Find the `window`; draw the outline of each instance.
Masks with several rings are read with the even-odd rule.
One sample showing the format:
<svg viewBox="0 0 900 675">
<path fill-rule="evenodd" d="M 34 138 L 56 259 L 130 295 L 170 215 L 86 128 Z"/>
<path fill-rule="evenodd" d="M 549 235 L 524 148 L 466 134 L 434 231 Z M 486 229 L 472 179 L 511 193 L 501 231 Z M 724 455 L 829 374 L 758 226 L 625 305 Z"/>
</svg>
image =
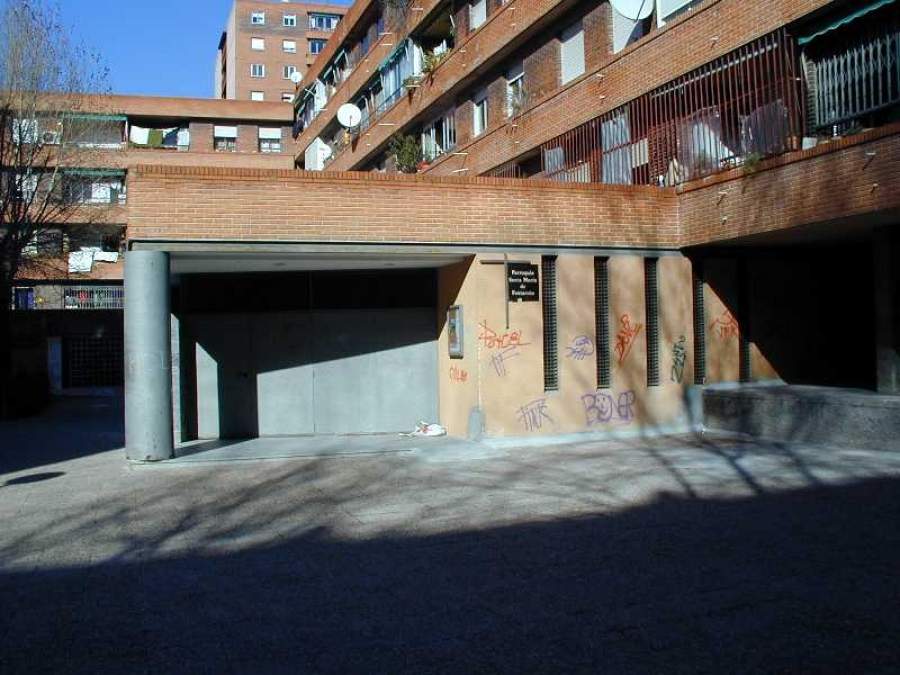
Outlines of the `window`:
<svg viewBox="0 0 900 675">
<path fill-rule="evenodd" d="M 63 233 L 59 230 L 41 229 L 34 233 L 31 238 L 25 245 L 22 250 L 23 256 L 31 258 L 38 257 L 57 257 L 63 255 Z"/>
<path fill-rule="evenodd" d="M 297 44 L 295 40 L 283 40 L 283 51 L 286 53 L 297 53 Z"/>
<path fill-rule="evenodd" d="M 526 99 L 524 85 L 524 63 L 520 61 L 508 70 L 506 78 L 507 82 L 506 94 L 507 102 L 507 115 L 511 117 L 521 114 L 525 106 Z"/>
<path fill-rule="evenodd" d="M 543 334 L 543 353 L 544 387 L 545 391 L 555 391 L 559 389 L 558 355 L 557 300 L 556 285 L 556 256 L 542 256 L 541 263 Z"/>
<path fill-rule="evenodd" d="M 251 25 L 265 25 L 265 11 L 255 11 L 251 13 Z"/>
<path fill-rule="evenodd" d="M 609 287 L 608 258 L 599 257 L 594 259 L 595 301 L 595 329 L 597 360 L 597 389 L 604 389 L 611 387 L 611 374 L 609 316 L 610 311 L 609 300 Z"/>
<path fill-rule="evenodd" d="M 262 91 L 251 91 L 251 95 L 250 97 L 252 101 L 264 101 L 264 92 Z"/>
<path fill-rule="evenodd" d="M 321 14 L 309 14 L 309 30 L 333 31 L 336 27 L 341 17 L 337 15 Z"/>
<path fill-rule="evenodd" d="M 316 55 L 320 53 L 325 48 L 326 41 L 321 39 L 309 39 L 309 53 Z"/>
<path fill-rule="evenodd" d="M 214 150 L 217 152 L 236 152 L 237 126 L 226 126 L 214 125 Z"/>
<path fill-rule="evenodd" d="M 706 321 L 704 287 L 704 271 L 702 261 L 696 259 L 693 263 L 692 278 L 693 293 L 694 337 L 694 385 L 706 385 Z"/>
<path fill-rule="evenodd" d="M 265 64 L 251 64 L 250 69 L 251 77 L 256 78 L 265 78 Z"/>
<path fill-rule="evenodd" d="M 564 31 L 561 36 L 561 82 L 564 84 L 578 77 L 584 73 L 585 67 L 584 34 L 582 22 L 580 21 Z"/>
<path fill-rule="evenodd" d="M 251 40 L 251 49 L 255 51 L 265 51 L 265 41 L 263 38 L 259 38 L 253 37 Z"/>
<path fill-rule="evenodd" d="M 295 14 L 283 14 L 282 19 L 282 25 L 285 27 L 296 27 L 297 23 L 297 18 Z"/>
<path fill-rule="evenodd" d="M 456 142 L 455 123 L 455 110 L 451 110 L 424 127 L 421 136 L 421 143 L 424 161 L 429 162 L 433 160 L 455 146 Z"/>
<path fill-rule="evenodd" d="M 282 144 L 281 139 L 282 135 L 281 128 L 277 127 L 273 128 L 259 127 L 259 153 L 280 153 L 282 150 Z"/>
<path fill-rule="evenodd" d="M 93 205 L 124 204 L 126 200 L 126 187 L 124 175 L 113 175 L 100 171 L 92 172 L 86 171 L 64 175 L 62 181 L 62 198 L 64 203 L 73 204 L 89 204 Z"/>
<path fill-rule="evenodd" d="M 656 386 L 660 385 L 659 362 L 659 309 L 658 286 L 658 258 L 644 258 L 646 333 L 647 386 Z"/>
<path fill-rule="evenodd" d="M 486 10 L 487 9 L 486 0 L 470 0 L 469 11 L 469 28 L 472 32 L 485 23 L 487 17 Z"/>
<path fill-rule="evenodd" d="M 291 92 L 283 92 L 285 91 L 281 92 L 281 98 L 282 102 L 293 103 L 294 98 L 294 94 Z"/>
<path fill-rule="evenodd" d="M 487 92 L 483 91 L 478 94 L 474 100 L 473 123 L 473 135 L 477 136 L 481 134 L 487 129 L 488 119 L 488 107 Z"/>
<path fill-rule="evenodd" d="M 283 68 L 283 79 L 290 79 L 291 77 L 297 70 L 296 66 L 292 65 L 284 65 Z"/>
<path fill-rule="evenodd" d="M 36 306 L 35 301 L 34 288 L 28 287 L 16 287 L 14 290 L 14 309 L 19 310 L 34 310 Z"/>
</svg>

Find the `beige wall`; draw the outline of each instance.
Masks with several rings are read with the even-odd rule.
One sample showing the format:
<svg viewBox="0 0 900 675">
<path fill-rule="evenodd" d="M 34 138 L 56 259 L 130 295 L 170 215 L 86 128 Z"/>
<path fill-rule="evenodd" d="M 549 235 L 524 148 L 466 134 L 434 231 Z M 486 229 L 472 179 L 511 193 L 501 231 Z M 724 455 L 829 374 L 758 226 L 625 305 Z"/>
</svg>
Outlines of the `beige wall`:
<svg viewBox="0 0 900 675">
<path fill-rule="evenodd" d="M 646 367 L 646 326 L 642 256 L 620 255 L 610 257 L 610 355 L 612 366 L 612 388 L 598 392 L 594 303 L 594 263 L 591 255 L 560 255 L 557 260 L 557 276 L 559 391 L 544 392 L 542 306 L 540 302 L 510 303 L 508 329 L 506 323 L 504 266 L 484 262 L 503 260 L 502 254 L 478 255 L 468 262 L 441 270 L 439 284 L 439 350 L 441 420 L 453 435 L 466 436 L 470 412 L 477 407 L 483 412 L 487 436 L 518 436 L 596 431 L 637 430 L 643 426 L 676 425 L 684 416 L 684 389 L 693 382 L 693 354 L 690 262 L 678 256 L 662 257 L 659 263 L 660 305 L 660 386 L 648 387 Z M 445 311 L 450 304 L 463 305 L 465 357 L 461 359 L 449 359 Z M 686 360 L 680 383 L 672 377 L 673 347 L 681 339 Z M 510 258 L 540 265 L 540 256 L 511 253 Z M 584 336 L 591 340 L 586 349 Z"/>
</svg>

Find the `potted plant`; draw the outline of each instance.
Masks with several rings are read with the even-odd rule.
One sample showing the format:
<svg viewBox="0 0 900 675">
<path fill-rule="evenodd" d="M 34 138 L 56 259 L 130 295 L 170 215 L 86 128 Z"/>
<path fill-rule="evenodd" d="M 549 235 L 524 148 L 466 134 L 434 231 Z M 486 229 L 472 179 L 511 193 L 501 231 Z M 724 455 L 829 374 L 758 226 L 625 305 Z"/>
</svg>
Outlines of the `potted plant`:
<svg viewBox="0 0 900 675">
<path fill-rule="evenodd" d="M 398 170 L 403 173 L 413 174 L 417 172 L 420 162 L 424 160 L 421 146 L 415 136 L 401 134 L 391 139 L 389 146 L 389 153 L 393 158 Z"/>
</svg>

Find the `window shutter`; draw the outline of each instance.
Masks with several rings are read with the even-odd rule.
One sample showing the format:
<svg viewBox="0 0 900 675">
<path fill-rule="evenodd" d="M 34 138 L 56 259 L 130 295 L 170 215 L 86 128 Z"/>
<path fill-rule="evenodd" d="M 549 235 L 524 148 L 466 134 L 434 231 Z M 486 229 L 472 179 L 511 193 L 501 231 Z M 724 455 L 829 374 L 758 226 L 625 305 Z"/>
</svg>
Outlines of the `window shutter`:
<svg viewBox="0 0 900 675">
<path fill-rule="evenodd" d="M 282 136 L 281 128 L 274 128 L 260 127 L 258 131 L 259 131 L 259 139 L 264 140 L 281 140 Z"/>
<path fill-rule="evenodd" d="M 644 258 L 645 274 L 645 296 L 646 328 L 647 386 L 656 386 L 660 385 L 659 352 L 659 308 L 658 285 L 658 258 Z"/>
<path fill-rule="evenodd" d="M 561 37 L 561 79 L 563 84 L 572 80 L 584 73 L 585 67 L 584 34 L 582 22 L 580 21 L 564 31 Z"/>
<path fill-rule="evenodd" d="M 214 128 L 214 136 L 220 138 L 237 138 L 237 126 L 223 126 L 215 125 Z"/>
<path fill-rule="evenodd" d="M 609 289 L 608 258 L 598 258 L 594 258 L 595 288 L 595 335 L 596 345 L 597 385 L 598 389 L 610 388 L 611 384 L 610 338 L 609 327 Z"/>
<path fill-rule="evenodd" d="M 558 347 L 557 304 L 556 275 L 556 256 L 543 256 L 541 262 L 543 333 L 543 350 L 544 384 L 545 391 L 554 391 L 559 390 Z"/>
</svg>

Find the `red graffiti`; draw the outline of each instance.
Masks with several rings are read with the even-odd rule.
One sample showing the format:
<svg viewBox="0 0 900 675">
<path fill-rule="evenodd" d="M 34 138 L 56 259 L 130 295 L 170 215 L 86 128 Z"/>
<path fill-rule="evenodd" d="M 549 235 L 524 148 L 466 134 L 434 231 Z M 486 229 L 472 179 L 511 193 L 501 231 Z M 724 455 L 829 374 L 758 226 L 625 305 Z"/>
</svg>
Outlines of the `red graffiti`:
<svg viewBox="0 0 900 675">
<path fill-rule="evenodd" d="M 709 325 L 711 329 L 720 340 L 727 340 L 733 338 L 737 338 L 739 334 L 739 325 L 735 317 L 729 310 L 726 310 Z"/>
<path fill-rule="evenodd" d="M 632 323 L 630 316 L 626 313 L 620 317 L 620 326 L 616 338 L 615 350 L 618 357 L 618 363 L 621 365 L 630 352 L 633 345 L 634 341 L 644 326 L 639 323 Z"/>
<path fill-rule="evenodd" d="M 487 349 L 503 349 L 514 346 L 523 346 L 529 344 L 523 341 L 521 330 L 513 330 L 500 334 L 488 327 L 487 322 L 483 321 L 479 324 L 482 330 L 478 338 Z"/>
<path fill-rule="evenodd" d="M 469 375 L 467 371 L 463 369 L 456 366 L 450 366 L 450 380 L 454 382 L 464 383 L 468 381 Z"/>
</svg>

